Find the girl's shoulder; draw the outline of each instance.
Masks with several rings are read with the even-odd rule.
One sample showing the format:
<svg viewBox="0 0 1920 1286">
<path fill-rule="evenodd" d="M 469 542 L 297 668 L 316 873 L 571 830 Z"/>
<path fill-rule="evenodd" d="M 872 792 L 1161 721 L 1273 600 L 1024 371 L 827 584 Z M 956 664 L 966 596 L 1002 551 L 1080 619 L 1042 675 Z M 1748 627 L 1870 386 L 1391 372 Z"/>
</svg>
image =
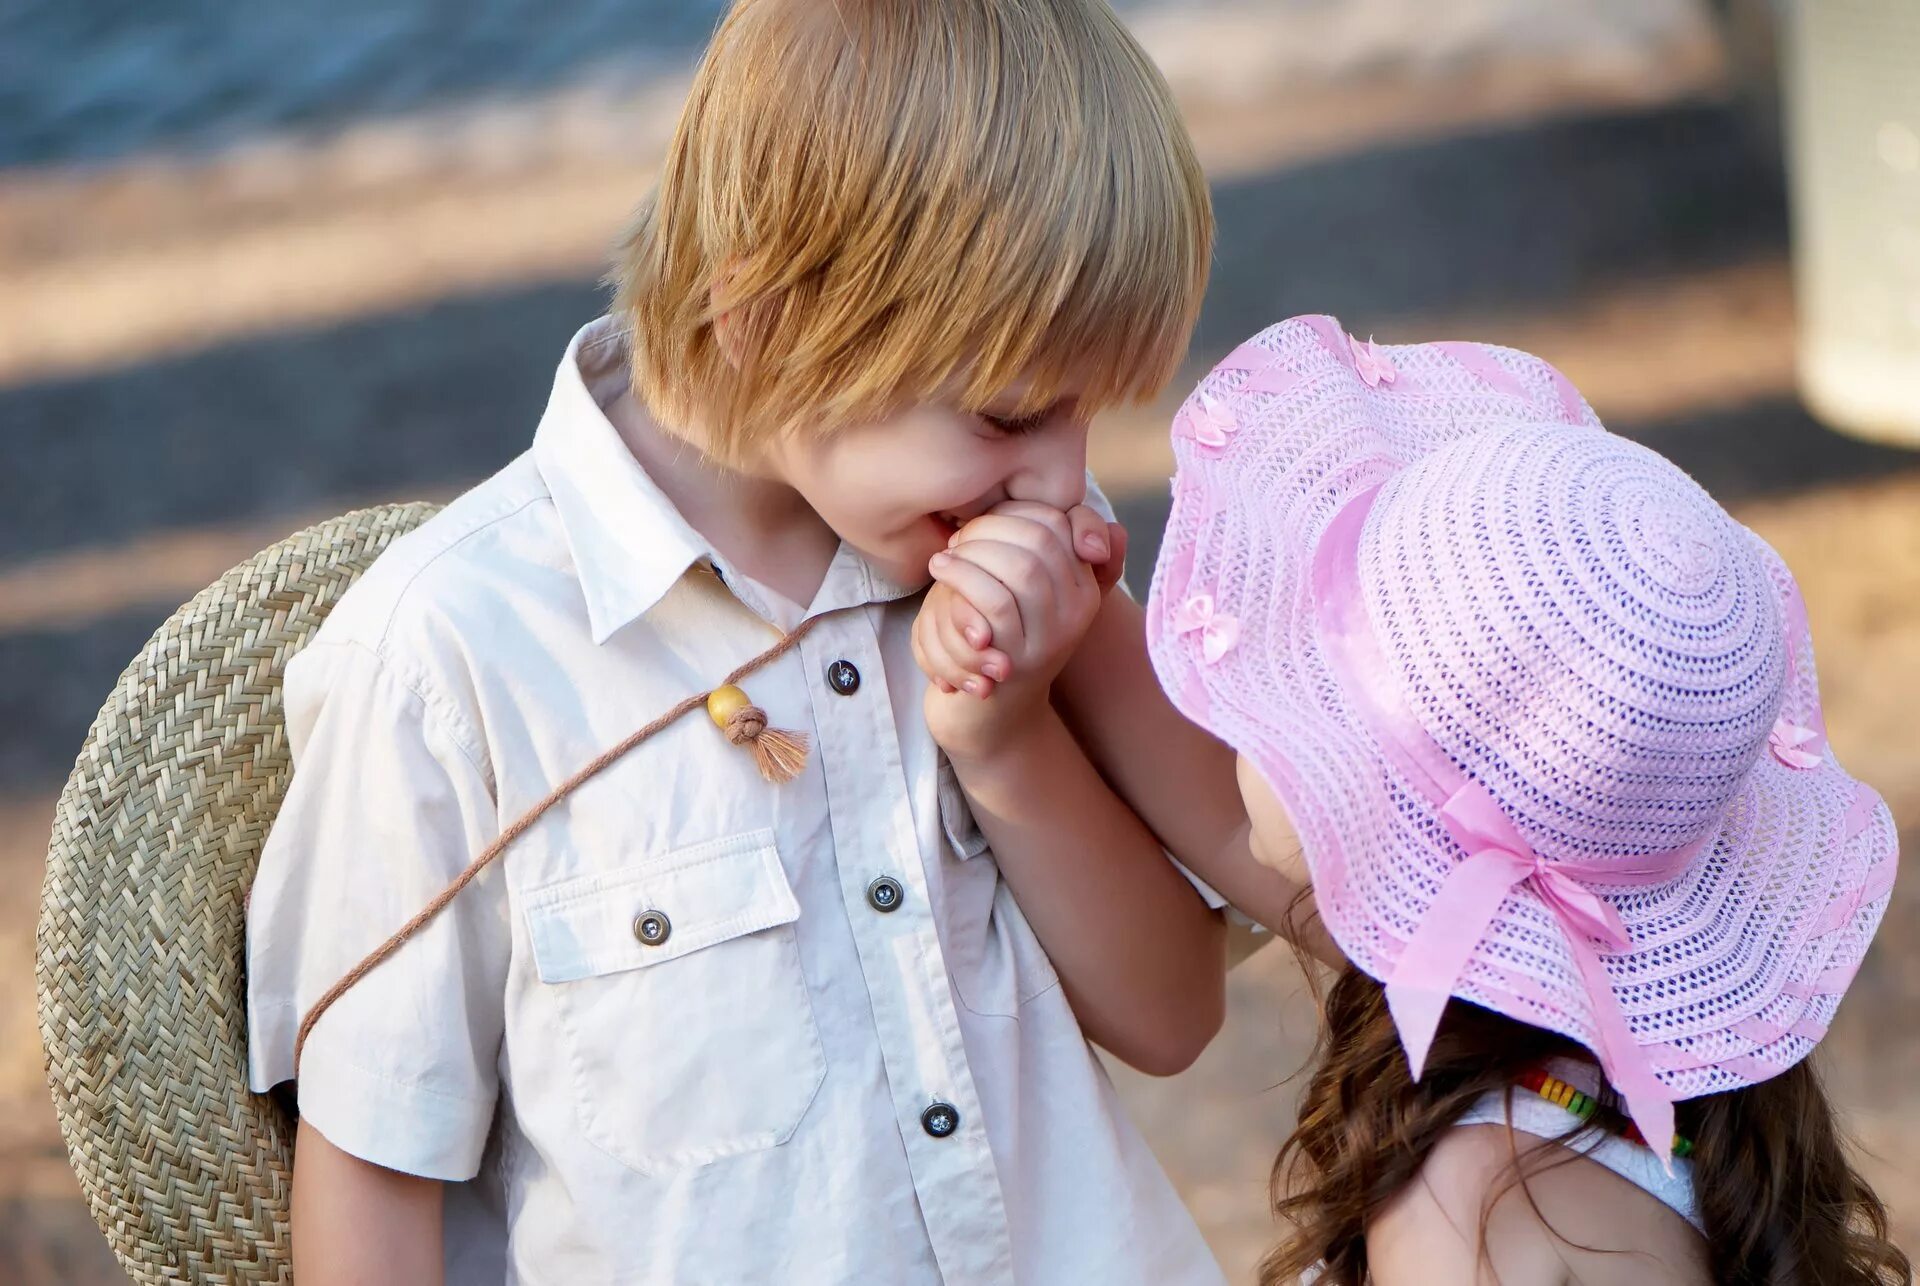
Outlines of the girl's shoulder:
<svg viewBox="0 0 1920 1286">
<path fill-rule="evenodd" d="M 1450 1130 L 1429 1155 L 1417 1178 L 1369 1225 L 1367 1241 L 1371 1275 L 1378 1286 L 1462 1286 L 1496 1280 L 1508 1286 L 1711 1286 L 1705 1244 L 1699 1233 L 1670 1206 L 1607 1167 L 1557 1143 L 1508 1129 L 1504 1124 L 1472 1124 Z"/>
</svg>

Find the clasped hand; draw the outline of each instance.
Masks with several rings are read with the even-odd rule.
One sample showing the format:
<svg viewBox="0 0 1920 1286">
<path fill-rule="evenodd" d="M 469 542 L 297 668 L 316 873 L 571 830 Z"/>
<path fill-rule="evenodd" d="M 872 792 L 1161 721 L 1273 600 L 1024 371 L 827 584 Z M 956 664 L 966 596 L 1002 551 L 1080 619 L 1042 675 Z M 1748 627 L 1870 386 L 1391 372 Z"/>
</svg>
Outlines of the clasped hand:
<svg viewBox="0 0 1920 1286">
<path fill-rule="evenodd" d="M 934 581 L 912 631 L 915 658 L 930 679 L 924 712 L 937 743 L 955 760 L 996 754 L 1047 710 L 1050 687 L 1090 628 L 1107 593 L 1119 579 L 1127 543 L 1124 529 L 1083 504 L 1065 512 L 1037 502 L 1009 501 L 968 523 L 929 565 Z"/>
</svg>

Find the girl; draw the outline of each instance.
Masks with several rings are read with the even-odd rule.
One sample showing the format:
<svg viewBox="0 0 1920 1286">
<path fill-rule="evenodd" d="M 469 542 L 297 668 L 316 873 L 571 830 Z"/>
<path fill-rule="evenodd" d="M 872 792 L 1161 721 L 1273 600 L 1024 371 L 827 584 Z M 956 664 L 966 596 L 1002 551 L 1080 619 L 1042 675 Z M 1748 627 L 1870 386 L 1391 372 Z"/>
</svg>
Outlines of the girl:
<svg viewBox="0 0 1920 1286">
<path fill-rule="evenodd" d="M 1825 1032 L 1888 903 L 1898 851 L 1893 817 L 1875 793 L 1843 772 L 1826 741 L 1806 617 L 1794 580 L 1775 553 L 1661 456 L 1605 432 L 1580 396 L 1547 363 L 1510 350 L 1450 342 L 1384 349 L 1350 339 L 1331 318 L 1309 316 L 1267 329 L 1205 378 L 1176 421 L 1176 495 L 1148 615 L 1151 654 L 1164 687 L 1182 711 L 1238 751 L 1255 859 L 1305 882 L 1346 964 L 1326 997 L 1323 1049 L 1274 1175 L 1278 1208 L 1293 1228 L 1265 1263 L 1262 1280 L 1331 1283 L 1626 1283 L 1908 1283 L 1909 1261 L 1888 1242 L 1885 1209 L 1850 1165 L 1808 1055 Z"/>
</svg>

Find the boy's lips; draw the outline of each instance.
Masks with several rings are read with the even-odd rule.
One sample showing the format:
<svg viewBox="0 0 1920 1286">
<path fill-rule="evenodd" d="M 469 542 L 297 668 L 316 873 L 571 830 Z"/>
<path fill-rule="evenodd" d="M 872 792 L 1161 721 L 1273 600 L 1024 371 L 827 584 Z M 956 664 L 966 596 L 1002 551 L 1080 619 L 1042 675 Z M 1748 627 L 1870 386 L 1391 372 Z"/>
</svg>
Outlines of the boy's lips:
<svg viewBox="0 0 1920 1286">
<path fill-rule="evenodd" d="M 943 529 L 949 537 L 975 519 L 987 512 L 993 507 L 992 503 L 977 503 L 964 509 L 940 511 L 929 515 L 932 520 Z"/>
</svg>

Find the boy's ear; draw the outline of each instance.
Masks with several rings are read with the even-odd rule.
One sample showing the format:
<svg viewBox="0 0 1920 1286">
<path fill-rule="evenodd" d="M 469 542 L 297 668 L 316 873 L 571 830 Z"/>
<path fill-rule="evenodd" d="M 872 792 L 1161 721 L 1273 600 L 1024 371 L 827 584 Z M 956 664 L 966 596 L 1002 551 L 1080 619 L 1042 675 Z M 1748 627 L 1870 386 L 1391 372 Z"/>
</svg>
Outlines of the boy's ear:
<svg viewBox="0 0 1920 1286">
<path fill-rule="evenodd" d="M 709 288 L 709 303 L 715 314 L 713 324 L 715 338 L 724 359 L 737 371 L 745 365 L 747 357 L 758 340 L 757 325 L 767 320 L 772 304 L 764 299 L 743 306 L 729 303 L 736 266 L 730 262 L 717 273 Z"/>
<path fill-rule="evenodd" d="M 717 311 L 713 322 L 715 338 L 723 357 L 736 371 L 742 366 L 744 351 L 743 327 L 738 309 Z M 710 303 L 717 310 L 721 308 L 724 279 L 714 282 L 710 289 Z"/>
</svg>

